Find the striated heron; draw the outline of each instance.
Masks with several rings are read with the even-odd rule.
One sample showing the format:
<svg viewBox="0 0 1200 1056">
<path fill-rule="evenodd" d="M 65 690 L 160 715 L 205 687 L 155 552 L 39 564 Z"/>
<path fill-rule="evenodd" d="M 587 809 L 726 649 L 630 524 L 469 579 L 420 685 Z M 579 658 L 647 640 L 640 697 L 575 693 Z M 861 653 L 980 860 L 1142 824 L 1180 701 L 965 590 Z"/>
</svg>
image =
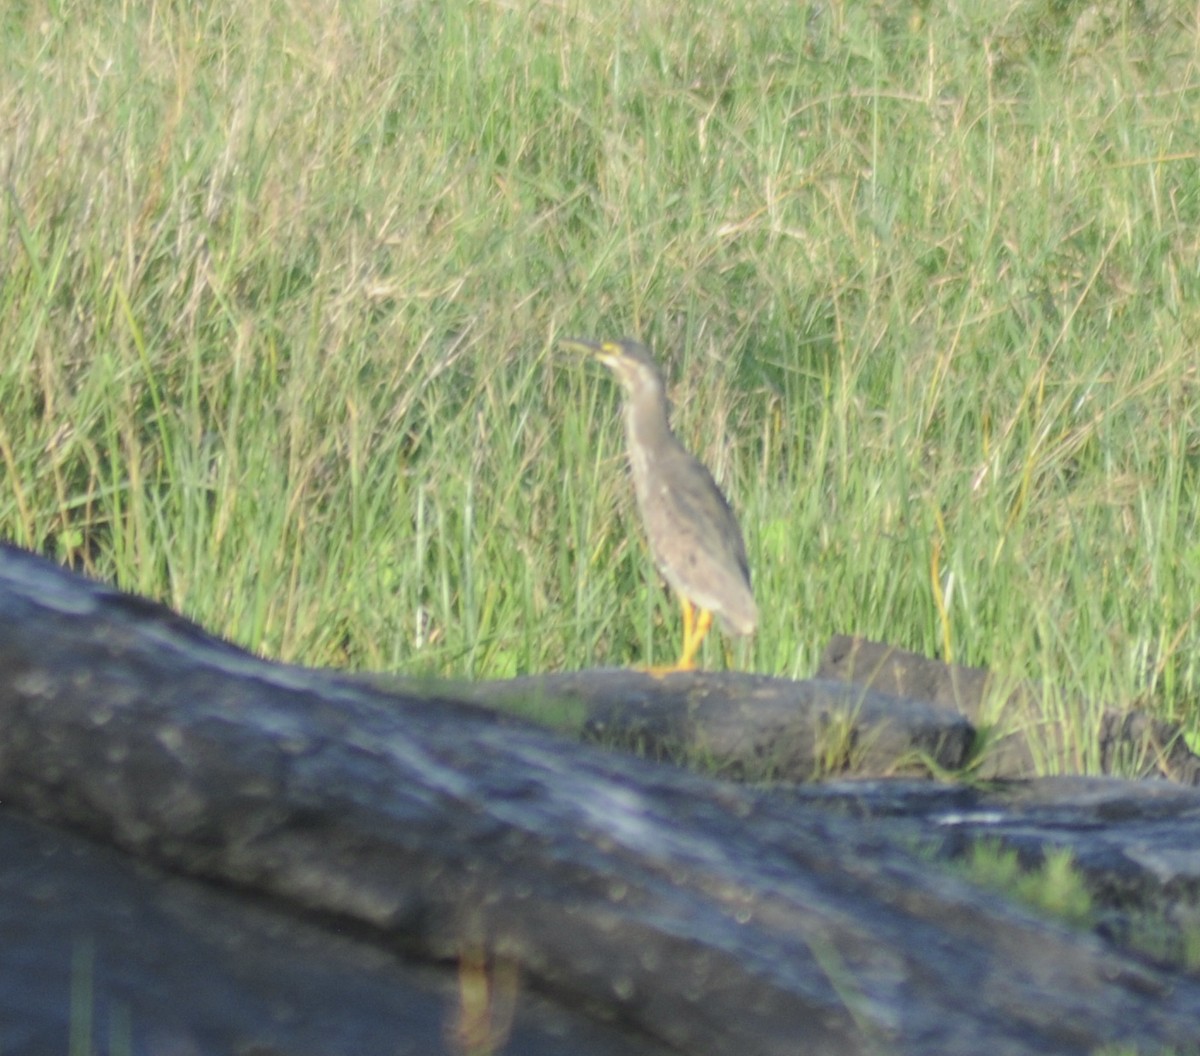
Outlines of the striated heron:
<svg viewBox="0 0 1200 1056">
<path fill-rule="evenodd" d="M 677 662 L 663 671 L 694 670 L 695 656 L 715 616 L 726 633 L 745 636 L 756 630 L 757 613 L 743 538 L 735 516 L 707 468 L 684 448 L 670 428 L 664 379 L 647 346 L 628 338 L 617 341 L 562 340 L 564 347 L 588 353 L 611 370 L 623 387 L 628 453 L 637 501 L 654 561 L 666 581 L 681 601 L 684 625 L 683 649 Z"/>
</svg>

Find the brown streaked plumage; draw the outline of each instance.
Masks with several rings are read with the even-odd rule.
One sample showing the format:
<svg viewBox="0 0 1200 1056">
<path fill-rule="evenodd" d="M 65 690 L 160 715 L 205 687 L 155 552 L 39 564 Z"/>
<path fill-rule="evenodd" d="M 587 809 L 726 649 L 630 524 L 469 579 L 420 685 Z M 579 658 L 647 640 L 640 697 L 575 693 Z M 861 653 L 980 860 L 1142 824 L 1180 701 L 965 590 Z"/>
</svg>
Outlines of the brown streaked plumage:
<svg viewBox="0 0 1200 1056">
<path fill-rule="evenodd" d="M 633 339 L 600 342 L 573 338 L 561 342 L 570 349 L 587 352 L 610 369 L 623 387 L 628 452 L 637 502 L 655 564 L 682 603 L 685 639 L 679 660 L 669 670 L 689 670 L 695 668 L 695 656 L 715 616 L 724 631 L 734 635 L 749 635 L 758 624 L 745 545 L 737 520 L 707 468 L 684 448 L 671 430 L 663 376 L 646 346 Z"/>
</svg>

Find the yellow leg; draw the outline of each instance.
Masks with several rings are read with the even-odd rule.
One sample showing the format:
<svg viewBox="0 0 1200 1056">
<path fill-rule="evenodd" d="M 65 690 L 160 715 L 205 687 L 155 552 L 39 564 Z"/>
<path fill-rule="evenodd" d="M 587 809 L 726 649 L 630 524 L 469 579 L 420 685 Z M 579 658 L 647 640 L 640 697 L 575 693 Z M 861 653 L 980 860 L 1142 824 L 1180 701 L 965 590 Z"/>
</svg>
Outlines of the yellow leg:
<svg viewBox="0 0 1200 1056">
<path fill-rule="evenodd" d="M 686 598 L 683 602 L 684 610 L 684 640 L 682 653 L 676 665 L 676 670 L 693 670 L 695 666 L 694 658 L 712 623 L 712 613 L 705 609 L 696 609 Z"/>
<path fill-rule="evenodd" d="M 646 672 L 657 676 L 677 672 L 694 670 L 696 666 L 694 658 L 703 640 L 711 626 L 713 617 L 710 611 L 696 608 L 691 602 L 685 598 L 681 600 L 684 628 L 682 652 L 675 664 L 643 668 Z"/>
<path fill-rule="evenodd" d="M 683 617 L 683 648 L 685 654 L 689 644 L 695 632 L 696 612 L 695 608 L 688 599 L 684 598 L 681 601 Z"/>
</svg>

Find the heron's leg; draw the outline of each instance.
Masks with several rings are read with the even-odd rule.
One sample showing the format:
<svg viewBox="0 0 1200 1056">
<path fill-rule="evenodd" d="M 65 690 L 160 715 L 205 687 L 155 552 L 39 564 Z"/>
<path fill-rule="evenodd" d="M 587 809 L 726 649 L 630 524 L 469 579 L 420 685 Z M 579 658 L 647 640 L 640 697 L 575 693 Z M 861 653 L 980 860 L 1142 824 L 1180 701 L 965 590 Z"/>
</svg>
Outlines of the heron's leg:
<svg viewBox="0 0 1200 1056">
<path fill-rule="evenodd" d="M 682 652 L 678 661 L 670 665 L 660 666 L 656 665 L 644 668 L 647 673 L 657 676 L 695 669 L 694 657 L 712 622 L 712 612 L 695 607 L 687 598 L 681 598 L 684 628 Z"/>
<path fill-rule="evenodd" d="M 684 600 L 684 619 L 685 627 L 683 651 L 676 665 L 676 670 L 690 670 L 695 668 L 694 658 L 704 638 L 711 626 L 713 617 L 711 611 L 704 609 L 697 609 L 689 602 Z"/>
<path fill-rule="evenodd" d="M 695 608 L 687 598 L 681 598 L 681 602 L 683 617 L 683 624 L 684 628 L 683 633 L 684 648 L 685 653 L 694 634 L 695 624 L 695 616 L 696 612 Z"/>
</svg>

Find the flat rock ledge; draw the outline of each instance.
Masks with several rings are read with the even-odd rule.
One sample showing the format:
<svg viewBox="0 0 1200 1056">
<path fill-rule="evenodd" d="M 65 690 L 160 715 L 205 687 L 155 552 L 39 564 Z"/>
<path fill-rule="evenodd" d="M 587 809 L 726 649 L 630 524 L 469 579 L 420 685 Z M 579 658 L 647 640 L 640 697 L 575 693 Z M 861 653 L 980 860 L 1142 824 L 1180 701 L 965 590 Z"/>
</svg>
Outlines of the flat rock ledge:
<svg viewBox="0 0 1200 1056">
<path fill-rule="evenodd" d="M 803 782 L 835 776 L 886 777 L 965 773 L 975 780 L 1028 779 L 1045 772 L 1078 773 L 1079 733 L 1067 730 L 1065 721 L 1049 723 L 1036 691 L 1025 684 L 1006 689 L 985 669 L 942 663 L 883 643 L 837 635 L 826 648 L 814 678 L 799 681 L 736 673 L 696 672 L 658 675 L 620 668 L 540 675 L 495 682 L 434 684 L 389 676 L 363 676 L 363 682 L 386 691 L 448 703 L 472 702 L 505 716 L 522 715 L 598 744 L 689 767 L 730 780 Z M 1139 777 L 1162 776 L 1181 784 L 1200 785 L 1200 759 L 1187 748 L 1180 727 L 1140 712 L 1071 701 L 1066 708 L 1078 726 L 1094 730 L 1086 750 L 1100 773 Z"/>
<path fill-rule="evenodd" d="M 969 711 L 827 673 L 810 684 L 711 676 L 662 678 L 609 672 L 487 687 L 423 686 L 271 664 L 234 648 L 157 605 L 80 578 L 18 548 L 1 547 L 0 576 L 0 1053 L 39 1054 L 90 1044 L 96 1051 L 358 1053 L 1000 1054 L 1196 1053 L 1200 982 L 1188 964 L 1200 876 L 1200 793 L 1189 785 L 1098 777 L 959 785 L 904 777 L 800 785 L 788 779 L 863 765 L 884 773 L 943 772 L 978 758 Z M 984 839 L 1013 847 L 1030 866 L 1058 847 L 1073 851 L 1098 911 L 1089 927 L 1067 927 L 971 883 L 944 862 Z M 772 780 L 751 786 L 662 765 L 658 759 L 709 761 L 715 773 Z M 485 705 L 512 702 L 583 737 L 566 737 Z M 1181 941 L 1147 942 L 1148 919 Z M 865 648 L 846 638 L 841 655 Z"/>
</svg>

